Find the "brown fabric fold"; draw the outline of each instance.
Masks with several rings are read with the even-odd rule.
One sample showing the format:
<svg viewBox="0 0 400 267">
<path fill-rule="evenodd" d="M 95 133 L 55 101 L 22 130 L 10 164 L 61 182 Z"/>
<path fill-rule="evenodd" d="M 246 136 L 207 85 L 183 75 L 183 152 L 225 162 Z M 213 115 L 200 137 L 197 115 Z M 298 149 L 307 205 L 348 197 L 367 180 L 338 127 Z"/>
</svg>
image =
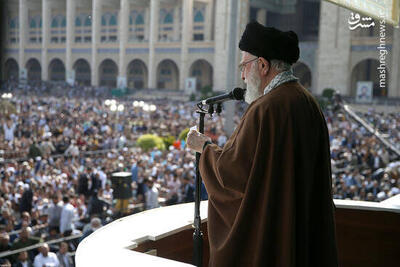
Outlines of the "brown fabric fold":
<svg viewBox="0 0 400 267">
<path fill-rule="evenodd" d="M 200 171 L 209 195 L 208 228 L 210 247 L 210 259 L 209 266 L 215 267 L 234 266 L 324 266 L 337 266 L 337 256 L 333 205 L 331 189 L 331 177 L 329 136 L 324 117 L 314 97 L 297 82 L 290 82 L 282 85 L 253 102 L 248 108 L 234 132 L 223 148 L 213 145 L 207 145 L 200 158 Z"/>
</svg>

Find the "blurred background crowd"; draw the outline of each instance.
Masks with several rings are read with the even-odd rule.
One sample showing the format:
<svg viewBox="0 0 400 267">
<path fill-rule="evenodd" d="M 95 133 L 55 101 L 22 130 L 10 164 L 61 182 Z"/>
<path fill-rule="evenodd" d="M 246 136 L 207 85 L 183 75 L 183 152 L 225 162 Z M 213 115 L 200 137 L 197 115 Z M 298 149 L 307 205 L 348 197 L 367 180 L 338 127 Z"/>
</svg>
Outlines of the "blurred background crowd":
<svg viewBox="0 0 400 267">
<path fill-rule="evenodd" d="M 9 81 L 2 85 L 2 93 L 12 93 L 1 101 L 0 168 L 0 259 L 7 266 L 31 262 L 38 266 L 74 266 L 73 254 L 78 244 L 93 231 L 121 216 L 161 206 L 194 201 L 195 155 L 185 147 L 185 136 L 189 128 L 197 124 L 198 115 L 195 108 L 195 103 L 166 100 L 140 101 L 131 97 L 113 99 L 103 89 L 90 87 L 80 88 L 68 87 L 64 90 L 41 83 L 31 84 L 21 89 Z M 399 158 L 372 133 L 350 117 L 338 102 L 323 108 L 330 134 L 333 192 L 334 198 L 368 201 L 381 201 L 400 193 L 400 165 Z M 356 113 L 396 148 L 400 149 L 400 113 L 377 112 L 373 108 Z M 118 172 L 129 172 L 132 195 L 125 210 L 120 210 L 113 194 L 112 174 Z M 224 116 L 215 116 L 206 119 L 206 134 L 212 137 L 213 142 L 222 147 L 229 137 L 223 130 Z M 236 124 L 247 105 L 239 102 L 236 106 Z M 201 199 L 208 199 L 203 185 Z"/>
</svg>

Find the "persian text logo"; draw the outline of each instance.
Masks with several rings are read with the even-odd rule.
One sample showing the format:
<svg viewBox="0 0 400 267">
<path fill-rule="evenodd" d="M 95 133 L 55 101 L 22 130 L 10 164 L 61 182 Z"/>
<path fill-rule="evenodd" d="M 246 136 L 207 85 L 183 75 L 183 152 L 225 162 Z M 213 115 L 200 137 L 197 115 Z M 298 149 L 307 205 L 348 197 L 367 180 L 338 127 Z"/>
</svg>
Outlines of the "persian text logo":
<svg viewBox="0 0 400 267">
<path fill-rule="evenodd" d="M 350 18 L 348 20 L 349 28 L 350 30 L 354 30 L 358 28 L 369 28 L 375 26 L 375 22 L 373 21 L 371 17 L 361 17 L 359 13 L 355 13 L 351 12 Z"/>
<path fill-rule="evenodd" d="M 377 68 L 379 72 L 379 80 L 380 88 L 384 89 L 385 87 L 386 89 L 386 57 L 388 53 L 388 51 L 386 45 L 386 16 L 384 11 L 381 11 L 379 17 L 380 17 L 379 24 L 379 45 L 377 48 L 379 52 L 379 67 Z"/>
</svg>

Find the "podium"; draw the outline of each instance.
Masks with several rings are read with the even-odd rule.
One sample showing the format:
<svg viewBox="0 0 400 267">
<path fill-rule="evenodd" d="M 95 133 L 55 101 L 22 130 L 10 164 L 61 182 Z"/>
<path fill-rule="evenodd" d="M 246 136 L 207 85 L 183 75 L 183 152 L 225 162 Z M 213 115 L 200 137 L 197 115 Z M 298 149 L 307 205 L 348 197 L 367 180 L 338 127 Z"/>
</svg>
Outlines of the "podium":
<svg viewBox="0 0 400 267">
<path fill-rule="evenodd" d="M 193 247 L 193 217 L 194 203 L 182 204 L 153 209 L 145 211 L 121 218 L 106 225 L 96 231 L 86 238 L 80 243 L 76 252 L 76 267 L 83 267 L 92 266 L 101 267 L 111 266 L 126 267 L 130 266 L 157 267 L 171 266 L 178 267 L 191 266 Z M 208 201 L 203 201 L 200 206 L 202 217 L 202 230 L 206 230 L 207 213 Z M 208 239 L 204 241 L 204 262 L 208 264 Z M 205 231 L 205 237 L 208 235 Z"/>
<path fill-rule="evenodd" d="M 192 266 L 193 232 L 193 219 L 194 203 L 188 203 L 149 210 L 125 217 L 115 221 L 101 228 L 86 238 L 80 243 L 76 252 L 76 267 L 94 266 L 99 267 L 113 266 L 126 267 L 131 266 L 156 267 L 172 266 L 177 267 Z M 339 266 L 344 267 L 362 266 L 367 267 L 398 266 L 398 251 L 400 251 L 400 205 L 359 201 L 343 200 L 335 200 L 336 210 L 335 216 Z M 206 226 L 208 201 L 202 201 L 201 205 L 202 229 L 205 237 L 203 251 L 203 267 L 208 265 L 209 252 Z"/>
</svg>

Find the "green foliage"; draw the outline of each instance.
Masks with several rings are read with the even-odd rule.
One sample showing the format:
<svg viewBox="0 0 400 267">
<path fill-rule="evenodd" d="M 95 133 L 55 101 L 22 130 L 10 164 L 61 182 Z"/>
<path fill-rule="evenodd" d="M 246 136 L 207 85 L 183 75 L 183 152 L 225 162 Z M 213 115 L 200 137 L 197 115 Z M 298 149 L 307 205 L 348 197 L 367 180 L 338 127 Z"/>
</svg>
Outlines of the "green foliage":
<svg viewBox="0 0 400 267">
<path fill-rule="evenodd" d="M 173 145 L 174 141 L 175 141 L 175 137 L 171 135 L 163 137 L 162 138 L 164 143 L 166 148 L 167 148 L 172 145 Z"/>
<path fill-rule="evenodd" d="M 137 141 L 137 145 L 143 149 L 145 151 L 152 150 L 150 149 L 156 148 L 161 150 L 165 150 L 166 147 L 162 138 L 156 135 L 149 134 L 145 134 L 145 135 L 140 136 Z"/>
<path fill-rule="evenodd" d="M 322 96 L 330 100 L 331 100 L 335 92 L 335 90 L 331 88 L 325 88 L 323 91 Z"/>
<path fill-rule="evenodd" d="M 184 128 L 186 129 L 182 130 L 178 137 L 178 140 L 184 140 L 186 143 L 186 138 L 188 133 L 190 129 L 188 128 Z"/>
<path fill-rule="evenodd" d="M 212 93 L 212 88 L 209 84 L 208 86 L 205 86 L 200 90 L 201 94 L 206 95 L 210 93 Z"/>
<path fill-rule="evenodd" d="M 190 101 L 199 101 L 219 94 L 222 92 L 214 92 L 212 86 L 208 85 L 209 86 L 205 86 L 199 90 L 194 93 L 193 92 L 190 96 Z"/>
<path fill-rule="evenodd" d="M 323 110 L 327 110 L 325 109 L 327 108 L 329 103 L 326 99 L 322 97 L 318 97 L 317 100 L 319 104 L 321 109 Z"/>
<path fill-rule="evenodd" d="M 200 91 L 201 94 L 200 97 L 199 101 L 200 100 L 214 96 L 219 94 L 222 92 L 214 92 L 211 86 L 207 85 L 209 86 L 204 86 Z"/>
<path fill-rule="evenodd" d="M 333 98 L 336 92 L 336 90 L 332 88 L 325 88 L 323 91 L 322 96 L 318 98 L 318 101 L 322 110 L 330 109 L 332 108 L 332 104 Z"/>
</svg>

